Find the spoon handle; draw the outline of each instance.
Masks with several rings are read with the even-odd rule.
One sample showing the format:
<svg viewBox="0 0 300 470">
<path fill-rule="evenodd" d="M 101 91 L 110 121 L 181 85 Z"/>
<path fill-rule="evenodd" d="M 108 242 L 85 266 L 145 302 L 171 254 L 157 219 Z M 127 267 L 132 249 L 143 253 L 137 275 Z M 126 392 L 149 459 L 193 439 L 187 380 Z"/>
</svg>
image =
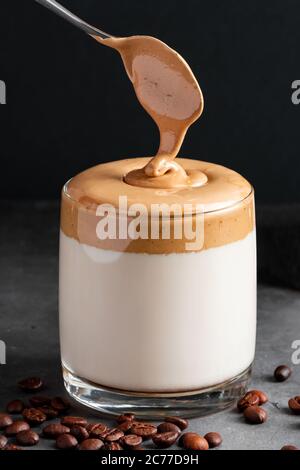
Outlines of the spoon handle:
<svg viewBox="0 0 300 470">
<path fill-rule="evenodd" d="M 34 0 L 38 3 L 42 5 L 63 18 L 79 28 L 88 34 L 94 36 L 98 36 L 104 39 L 112 37 L 112 36 L 92 26 L 78 17 L 72 13 L 67 9 L 54 0 Z"/>
</svg>

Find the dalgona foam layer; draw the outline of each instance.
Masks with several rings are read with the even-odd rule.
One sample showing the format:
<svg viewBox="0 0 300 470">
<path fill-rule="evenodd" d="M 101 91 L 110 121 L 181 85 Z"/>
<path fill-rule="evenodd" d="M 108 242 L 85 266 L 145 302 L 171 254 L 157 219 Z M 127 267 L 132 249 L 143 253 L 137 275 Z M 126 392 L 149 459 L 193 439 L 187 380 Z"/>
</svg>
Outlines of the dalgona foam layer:
<svg viewBox="0 0 300 470">
<path fill-rule="evenodd" d="M 96 230 L 100 217 L 96 214 L 97 208 L 100 204 L 109 204 L 118 209 L 119 196 L 126 196 L 129 208 L 132 204 L 143 204 L 150 213 L 152 204 L 178 204 L 183 208 L 184 204 L 200 205 L 204 213 L 204 243 L 192 251 L 199 251 L 223 245 L 244 239 L 254 228 L 255 224 L 254 203 L 254 197 L 251 186 L 246 179 L 234 171 L 216 164 L 188 159 L 178 159 L 178 163 L 186 170 L 199 170 L 207 176 L 207 183 L 201 187 L 177 188 L 170 189 L 144 188 L 129 185 L 123 180 L 126 174 L 136 168 L 143 168 L 150 159 L 144 158 L 133 158 L 98 165 L 83 172 L 71 179 L 63 190 L 61 214 L 61 228 L 65 235 L 87 245 L 115 251 L 156 254 L 164 254 L 187 251 L 185 244 L 191 242 L 184 237 L 178 239 L 174 238 L 174 219 L 171 218 L 170 239 L 163 239 L 160 232 L 160 239 L 152 239 L 149 232 L 149 239 L 110 239 L 102 240 L 98 238 Z M 192 214 L 193 220 L 196 215 Z"/>
</svg>

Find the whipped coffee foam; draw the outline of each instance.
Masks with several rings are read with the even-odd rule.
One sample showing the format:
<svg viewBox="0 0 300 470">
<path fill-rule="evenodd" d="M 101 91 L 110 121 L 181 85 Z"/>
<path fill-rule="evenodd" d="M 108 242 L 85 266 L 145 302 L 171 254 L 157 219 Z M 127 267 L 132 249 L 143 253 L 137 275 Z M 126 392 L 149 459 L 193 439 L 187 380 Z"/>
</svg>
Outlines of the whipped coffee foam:
<svg viewBox="0 0 300 470">
<path fill-rule="evenodd" d="M 204 186 L 196 188 L 180 188 L 160 190 L 156 188 L 142 188 L 127 184 L 124 180 L 124 175 L 136 167 L 143 168 L 149 159 L 140 158 L 124 160 L 102 164 L 87 170 L 73 178 L 65 187 L 62 195 L 61 228 L 67 236 L 74 238 L 83 243 L 105 249 L 120 251 L 152 253 L 160 253 L 185 252 L 187 240 L 183 237 L 179 239 L 173 238 L 173 219 L 170 220 L 170 238 L 166 240 L 161 238 L 154 240 L 150 237 L 145 240 L 120 240 L 117 236 L 116 240 L 99 240 L 96 229 L 100 219 L 97 215 L 97 207 L 101 204 L 109 204 L 117 208 L 120 195 L 125 196 L 130 206 L 135 203 L 144 204 L 150 214 L 151 204 L 155 203 L 168 205 L 177 204 L 183 208 L 185 203 L 189 203 L 193 206 L 200 204 L 204 213 L 203 223 L 204 237 L 204 243 L 200 249 L 206 249 L 222 245 L 245 238 L 253 229 L 255 224 L 254 207 L 254 197 L 252 193 L 250 184 L 241 176 L 235 172 L 219 165 L 187 159 L 179 159 L 180 166 L 197 170 L 207 175 L 208 181 Z"/>
</svg>

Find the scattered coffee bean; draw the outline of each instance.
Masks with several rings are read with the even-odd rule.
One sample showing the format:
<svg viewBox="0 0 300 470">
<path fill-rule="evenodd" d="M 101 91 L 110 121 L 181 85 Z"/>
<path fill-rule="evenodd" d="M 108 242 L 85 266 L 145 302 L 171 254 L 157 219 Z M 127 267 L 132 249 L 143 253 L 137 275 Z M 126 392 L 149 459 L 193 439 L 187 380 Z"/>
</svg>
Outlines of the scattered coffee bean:
<svg viewBox="0 0 300 470">
<path fill-rule="evenodd" d="M 4 435 L 0 435 L 0 450 L 2 450 L 7 444 L 8 440 Z"/>
<path fill-rule="evenodd" d="M 119 424 L 118 423 L 117 429 L 118 429 L 123 432 L 126 433 L 131 430 L 132 424 L 133 422 L 130 420 L 128 420 L 123 422 Z"/>
<path fill-rule="evenodd" d="M 68 433 L 70 432 L 70 428 L 58 423 L 54 424 L 50 424 L 44 427 L 43 430 L 43 434 L 48 438 L 56 439 L 59 435 Z"/>
<path fill-rule="evenodd" d="M 70 449 L 77 447 L 78 443 L 77 438 L 72 435 L 68 433 L 66 434 L 62 434 L 57 437 L 56 442 L 56 447 L 59 449 L 65 450 Z"/>
<path fill-rule="evenodd" d="M 77 425 L 79 426 L 86 427 L 88 423 L 86 419 L 82 417 L 69 416 L 65 416 L 65 417 L 61 419 L 61 424 L 65 425 L 69 427 Z"/>
<path fill-rule="evenodd" d="M 22 390 L 30 392 L 31 391 L 36 391 L 40 390 L 43 386 L 43 384 L 42 380 L 38 377 L 29 377 L 18 382 L 18 385 Z"/>
<path fill-rule="evenodd" d="M 116 420 L 118 424 L 119 423 L 120 424 L 124 422 L 130 420 L 128 421 L 133 421 L 135 419 L 135 415 L 132 413 L 124 413 L 126 414 L 119 415 Z"/>
<path fill-rule="evenodd" d="M 286 445 L 284 446 L 279 450 L 286 451 L 297 451 L 300 449 L 293 445 Z"/>
<path fill-rule="evenodd" d="M 294 396 L 296 397 L 292 398 L 288 401 L 288 405 L 291 410 L 294 414 L 300 414 L 300 396 Z"/>
<path fill-rule="evenodd" d="M 292 372 L 291 368 L 285 365 L 281 365 L 277 367 L 274 372 L 274 377 L 277 382 L 281 382 L 285 381 L 291 376 Z"/>
<path fill-rule="evenodd" d="M 176 425 L 172 423 L 167 422 L 163 422 L 165 423 L 162 423 L 158 426 L 157 431 L 159 433 L 172 432 L 176 432 L 179 434 L 181 433 L 181 429 Z"/>
<path fill-rule="evenodd" d="M 8 414 L 4 413 L 0 413 L 0 429 L 3 429 L 11 425 L 13 422 L 12 418 Z"/>
<path fill-rule="evenodd" d="M 259 397 L 259 401 L 258 405 L 260 406 L 268 402 L 269 400 L 269 399 L 266 393 L 260 390 L 252 390 L 247 393 L 252 393 L 258 396 Z"/>
<path fill-rule="evenodd" d="M 262 408 L 258 406 L 251 406 L 247 408 L 246 408 L 243 413 L 246 420 L 248 422 L 251 424 L 260 424 L 264 423 L 267 419 L 267 412 Z"/>
<path fill-rule="evenodd" d="M 4 448 L 3 450 L 6 451 L 19 451 L 24 450 L 19 447 L 13 444 L 7 444 Z"/>
<path fill-rule="evenodd" d="M 6 436 L 10 436 L 8 437 L 14 436 L 20 432 L 23 431 L 29 430 L 30 428 L 29 424 L 27 422 L 20 420 L 16 420 L 18 421 L 15 421 L 9 426 L 5 429 L 5 432 Z"/>
<path fill-rule="evenodd" d="M 95 438 L 101 437 L 107 433 L 108 431 L 108 429 L 106 425 L 102 423 L 91 423 L 93 424 L 89 424 L 86 428 L 90 435 L 90 437 Z"/>
<path fill-rule="evenodd" d="M 32 407 L 37 408 L 39 408 L 45 406 L 49 406 L 51 402 L 51 398 L 46 396 L 37 395 L 30 398 L 29 401 Z"/>
<path fill-rule="evenodd" d="M 52 408 L 60 413 L 64 413 L 66 411 L 70 408 L 70 404 L 65 398 L 61 397 L 56 397 L 51 400 L 51 406 Z"/>
<path fill-rule="evenodd" d="M 19 445 L 24 446 L 33 446 L 39 443 L 39 435 L 35 432 L 31 430 L 23 430 L 25 431 L 20 431 L 16 436 L 16 440 Z"/>
<path fill-rule="evenodd" d="M 91 438 L 83 441 L 79 444 L 77 448 L 78 450 L 89 451 L 95 451 L 100 450 L 103 446 L 103 442 L 99 439 L 91 439 Z"/>
<path fill-rule="evenodd" d="M 215 432 L 208 432 L 204 437 L 208 443 L 209 444 L 209 448 L 214 448 L 220 446 L 222 442 L 222 437 L 219 433 Z"/>
<path fill-rule="evenodd" d="M 168 432 L 158 433 L 152 436 L 152 440 L 156 447 L 161 448 L 168 448 L 172 446 L 177 440 L 179 436 L 178 432 L 170 431 Z"/>
<path fill-rule="evenodd" d="M 196 433 L 190 432 L 186 432 L 188 433 L 183 434 L 180 440 L 180 445 L 185 448 L 183 449 L 190 450 L 207 450 L 209 449 L 209 445 L 205 438 Z"/>
<path fill-rule="evenodd" d="M 174 424 L 180 428 L 181 430 L 185 430 L 188 426 L 189 424 L 188 420 L 178 417 L 174 416 L 170 416 L 168 417 L 167 417 L 163 420 L 166 422 Z"/>
<path fill-rule="evenodd" d="M 110 443 L 106 443 L 104 446 L 104 450 L 113 451 L 119 451 L 123 450 L 123 447 L 117 442 L 112 442 Z M 134 450 L 136 450 L 135 448 Z"/>
<path fill-rule="evenodd" d="M 128 434 L 122 438 L 122 444 L 128 449 L 133 449 L 137 446 L 140 446 L 142 442 L 142 437 L 134 434 Z"/>
<path fill-rule="evenodd" d="M 107 435 L 110 433 L 111 429 L 112 428 L 107 428 L 107 430 L 97 437 L 99 438 L 104 441 L 105 441 Z M 92 437 L 91 435 L 90 437 Z"/>
<path fill-rule="evenodd" d="M 18 400 L 14 400 L 8 403 L 6 407 L 7 412 L 11 414 L 21 414 L 23 410 L 25 407 L 24 403 L 20 400 L 16 399 Z"/>
<path fill-rule="evenodd" d="M 101 424 L 103 423 L 90 423 L 86 426 L 86 430 L 90 433 L 92 431 L 93 427 L 99 424 L 103 425 Z"/>
<path fill-rule="evenodd" d="M 133 434 L 135 434 L 142 437 L 144 441 L 145 440 L 151 438 L 157 431 L 157 427 L 151 424 L 144 422 L 139 422 L 135 421 L 132 423 L 131 432 Z"/>
<path fill-rule="evenodd" d="M 39 410 L 35 408 L 25 408 L 22 414 L 25 420 L 30 423 L 33 424 L 41 424 L 47 420 L 47 418 L 46 414 Z"/>
<path fill-rule="evenodd" d="M 89 438 L 89 433 L 85 427 L 77 425 L 75 425 L 70 428 L 70 434 L 74 436 L 77 440 L 78 442 L 82 442 L 84 440 Z"/>
<path fill-rule="evenodd" d="M 244 411 L 247 408 L 251 406 L 258 405 L 259 405 L 260 399 L 258 395 L 252 391 L 248 391 L 242 398 L 241 397 L 237 404 L 237 407 L 240 412 Z"/>
<path fill-rule="evenodd" d="M 43 405 L 45 406 L 39 407 L 37 409 L 45 414 L 47 418 L 47 420 L 49 420 L 53 419 L 57 417 L 59 413 L 55 410 L 49 406 L 47 405 Z"/>
<path fill-rule="evenodd" d="M 113 442 L 117 441 L 123 437 L 124 435 L 124 433 L 118 429 L 117 428 L 113 428 L 105 435 L 104 440 L 108 442 Z"/>
</svg>

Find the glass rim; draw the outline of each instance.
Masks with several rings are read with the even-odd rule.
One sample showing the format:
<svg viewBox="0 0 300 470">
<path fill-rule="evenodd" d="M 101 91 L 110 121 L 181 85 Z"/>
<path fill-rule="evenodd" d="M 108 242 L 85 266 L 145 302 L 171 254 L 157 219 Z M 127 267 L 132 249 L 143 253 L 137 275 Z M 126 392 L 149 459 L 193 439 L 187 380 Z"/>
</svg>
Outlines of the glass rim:
<svg viewBox="0 0 300 470">
<path fill-rule="evenodd" d="M 241 199 L 230 204 L 226 206 L 215 209 L 209 210 L 207 211 L 193 212 L 186 214 L 182 213 L 182 215 L 170 215 L 171 218 L 181 218 L 189 216 L 190 217 L 200 214 L 206 215 L 207 214 L 212 214 L 221 212 L 233 209 L 240 204 L 244 202 L 254 194 L 254 189 L 253 185 L 249 182 L 250 188 L 249 193 Z M 69 184 L 73 179 L 75 177 L 71 177 L 63 186 L 62 190 L 62 194 L 74 203 L 85 209 L 88 213 L 90 210 L 86 205 L 71 197 L 67 190 Z M 128 217 L 131 217 L 124 213 L 118 211 L 118 207 L 115 207 L 116 213 L 119 215 L 125 215 Z M 106 203 L 99 203 L 98 205 L 95 201 L 95 207 Z M 162 215 L 160 213 L 159 218 L 162 218 Z M 149 217 L 152 215 L 150 213 Z M 182 207 L 183 209 L 183 204 Z"/>
</svg>

